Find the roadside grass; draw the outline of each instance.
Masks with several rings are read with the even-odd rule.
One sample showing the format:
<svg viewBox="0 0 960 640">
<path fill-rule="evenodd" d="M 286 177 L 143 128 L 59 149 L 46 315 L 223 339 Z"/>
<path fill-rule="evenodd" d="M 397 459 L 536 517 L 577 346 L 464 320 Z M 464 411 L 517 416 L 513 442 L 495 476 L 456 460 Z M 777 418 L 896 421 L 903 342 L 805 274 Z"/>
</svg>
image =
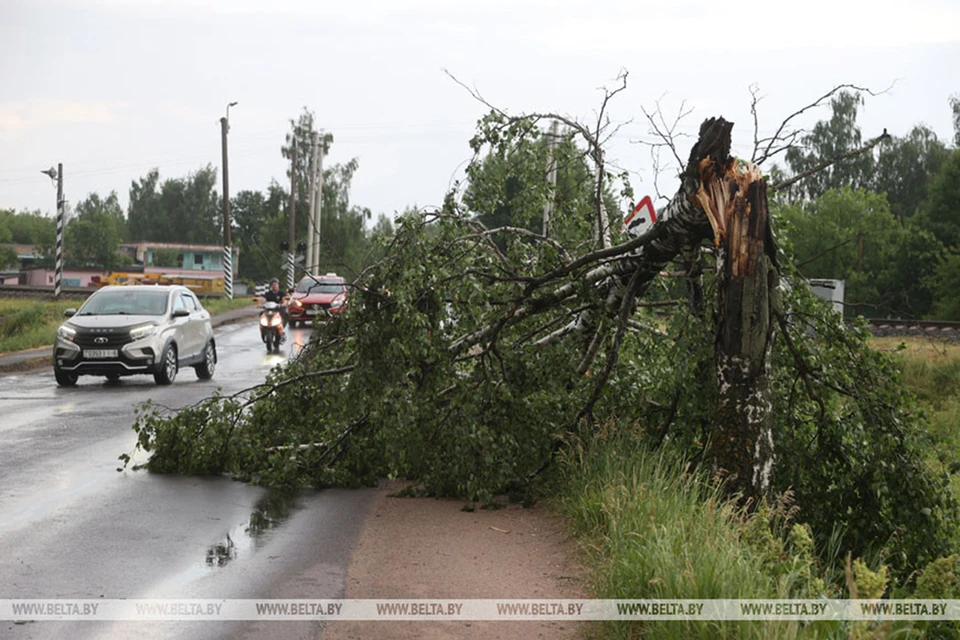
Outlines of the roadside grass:
<svg viewBox="0 0 960 640">
<path fill-rule="evenodd" d="M 933 440 L 933 446 L 927 450 L 925 460 L 933 469 L 951 474 L 950 486 L 955 496 L 960 500 L 960 344 L 940 341 L 924 337 L 885 337 L 872 339 L 873 348 L 893 354 L 900 363 L 904 384 L 917 397 L 929 420 L 929 434 Z M 960 548 L 960 531 L 955 542 Z"/>
<path fill-rule="evenodd" d="M 943 342 L 930 339 L 909 337 L 885 337 L 872 339 L 872 345 L 875 349 L 892 354 L 900 360 L 904 383 L 923 403 L 938 408 L 960 396 L 960 343 Z"/>
<path fill-rule="evenodd" d="M 52 345 L 56 335 L 56 330 L 65 319 L 63 313 L 65 309 L 80 307 L 82 300 L 63 300 L 59 301 L 18 298 L 0 298 L 0 353 L 4 353 L 48 345 Z"/>
<path fill-rule="evenodd" d="M 58 327 L 66 320 L 62 312 L 69 308 L 78 308 L 84 301 L 75 299 L 58 301 L 21 298 L 0 298 L 0 354 L 45 346 L 53 344 Z M 209 299 L 203 301 L 204 307 L 213 315 L 226 311 L 250 306 L 254 303 L 248 297 L 231 300 L 223 299 Z"/>
<path fill-rule="evenodd" d="M 594 436 L 590 442 L 563 453 L 551 479 L 554 508 L 566 517 L 585 555 L 584 564 L 591 573 L 593 597 L 608 599 L 765 599 L 845 597 L 843 561 L 833 541 L 805 559 L 791 546 L 778 546 L 777 540 L 792 539 L 784 511 L 772 519 L 772 528 L 757 527 L 758 517 L 748 518 L 724 500 L 721 492 L 701 474 L 691 473 L 683 461 L 668 450 L 650 451 L 640 435 L 614 427 Z M 928 417 L 932 446 L 926 454 L 929 465 L 953 473 L 952 488 L 960 500 L 960 345 L 935 342 L 922 338 L 875 338 L 873 348 L 894 353 L 900 361 L 905 385 L 917 396 Z M 905 622 L 876 624 L 847 622 L 817 623 L 758 621 L 726 621 L 649 620 L 599 622 L 590 629 L 591 638 L 830 638 L 954 637 L 952 626 L 944 636 L 939 630 Z"/>
<path fill-rule="evenodd" d="M 768 561 L 748 543 L 750 524 L 700 474 L 688 472 L 684 464 L 665 452 L 650 452 L 638 436 L 620 433 L 597 437 L 592 443 L 567 454 L 558 467 L 556 509 L 567 517 L 587 557 L 585 565 L 592 568 L 594 597 L 608 599 L 743 599 L 799 597 L 810 570 L 788 558 L 773 572 Z M 597 629 L 599 638 L 793 638 L 846 637 L 850 630 L 840 623 L 803 624 L 798 621 L 648 621 L 606 622 Z"/>
<path fill-rule="evenodd" d="M 224 312 L 252 306 L 255 304 L 251 296 L 241 296 L 231 300 L 226 298 L 208 298 L 200 299 L 204 307 L 211 315 L 216 315 Z"/>
</svg>

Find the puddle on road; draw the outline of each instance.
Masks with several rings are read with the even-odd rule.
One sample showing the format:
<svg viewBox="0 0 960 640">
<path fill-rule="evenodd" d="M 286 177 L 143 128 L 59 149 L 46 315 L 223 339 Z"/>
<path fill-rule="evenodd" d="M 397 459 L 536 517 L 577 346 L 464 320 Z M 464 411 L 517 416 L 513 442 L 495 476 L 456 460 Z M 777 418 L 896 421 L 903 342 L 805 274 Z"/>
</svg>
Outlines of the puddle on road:
<svg viewBox="0 0 960 640">
<path fill-rule="evenodd" d="M 271 369 L 279 365 L 286 363 L 287 359 L 286 353 L 276 353 L 264 354 L 261 364 L 262 367 Z"/>
<path fill-rule="evenodd" d="M 207 547 L 202 558 L 192 563 L 184 570 L 166 580 L 149 597 L 165 597 L 172 593 L 182 593 L 185 586 L 193 582 L 215 574 L 221 569 L 250 558 L 266 543 L 268 533 L 281 527 L 298 508 L 296 491 L 269 490 L 256 503 L 248 519 L 232 528 L 217 542 Z"/>
<path fill-rule="evenodd" d="M 238 525 L 225 535 L 223 539 L 212 545 L 206 550 L 205 567 L 220 568 L 262 546 L 264 534 L 282 525 L 290 516 L 296 508 L 296 493 L 291 491 L 270 490 L 256 504 L 247 522 Z"/>
</svg>

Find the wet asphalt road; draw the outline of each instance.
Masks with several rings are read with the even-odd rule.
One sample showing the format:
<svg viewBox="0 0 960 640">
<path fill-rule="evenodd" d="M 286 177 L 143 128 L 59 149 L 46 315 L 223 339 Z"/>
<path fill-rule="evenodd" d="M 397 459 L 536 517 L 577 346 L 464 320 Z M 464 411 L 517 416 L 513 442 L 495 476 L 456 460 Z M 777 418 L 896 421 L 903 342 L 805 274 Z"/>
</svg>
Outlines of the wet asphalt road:
<svg viewBox="0 0 960 640">
<path fill-rule="evenodd" d="M 286 598 L 311 599 L 343 597 L 346 565 L 373 497 L 373 491 L 331 490 L 285 494 L 220 478 L 160 476 L 141 471 L 117 471 L 119 454 L 132 454 L 137 435 L 131 429 L 134 407 L 148 399 L 174 408 L 198 401 L 220 385 L 227 394 L 262 381 L 266 373 L 308 338 L 308 329 L 293 330 L 282 354 L 267 355 L 253 322 L 217 329 L 219 361 L 213 381 L 199 381 L 192 369 L 181 370 L 173 386 L 157 387 L 150 376 L 129 377 L 114 385 L 95 377 L 81 377 L 76 388 L 58 389 L 50 368 L 34 373 L 0 376 L 0 599 L 37 598 Z M 316 638 L 322 629 L 320 622 L 0 622 L 0 638 Z"/>
</svg>

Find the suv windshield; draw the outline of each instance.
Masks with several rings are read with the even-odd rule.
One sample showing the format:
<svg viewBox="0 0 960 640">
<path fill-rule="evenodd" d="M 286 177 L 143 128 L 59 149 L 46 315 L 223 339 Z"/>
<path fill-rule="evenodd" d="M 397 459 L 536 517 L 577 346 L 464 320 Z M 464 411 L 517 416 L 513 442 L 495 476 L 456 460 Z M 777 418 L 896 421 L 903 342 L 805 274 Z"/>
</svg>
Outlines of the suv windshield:
<svg viewBox="0 0 960 640">
<path fill-rule="evenodd" d="M 90 297 L 80 308 L 77 315 L 162 315 L 166 314 L 168 291 L 120 290 L 103 290 Z"/>
<path fill-rule="evenodd" d="M 303 279 L 298 285 L 296 291 L 299 293 L 320 293 L 335 294 L 343 292 L 345 288 L 342 282 L 307 279 Z"/>
</svg>

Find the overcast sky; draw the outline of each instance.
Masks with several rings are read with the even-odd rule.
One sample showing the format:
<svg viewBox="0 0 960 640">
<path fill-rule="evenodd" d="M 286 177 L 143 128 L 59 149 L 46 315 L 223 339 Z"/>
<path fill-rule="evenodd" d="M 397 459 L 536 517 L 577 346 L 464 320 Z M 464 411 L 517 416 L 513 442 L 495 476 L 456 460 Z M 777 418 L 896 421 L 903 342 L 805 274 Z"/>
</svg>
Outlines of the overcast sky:
<svg viewBox="0 0 960 640">
<path fill-rule="evenodd" d="M 279 152 L 289 122 L 306 106 L 335 138 L 328 164 L 359 158 L 351 200 L 380 214 L 437 204 L 470 155 L 468 141 L 486 109 L 444 73 L 445 69 L 509 112 L 553 111 L 584 120 L 594 120 L 604 85 L 612 86 L 621 67 L 629 71 L 628 89 L 616 97 L 609 111 L 614 122 L 629 122 L 612 142 L 610 157 L 631 172 L 637 194 L 652 192 L 649 151 L 634 141 L 650 138 L 640 108 L 654 109 L 657 101 L 672 115 L 684 101 L 695 109 L 680 131 L 694 134 L 702 118 L 721 115 L 734 122 L 734 152 L 749 157 L 753 136 L 749 87 L 756 83 L 763 97 L 759 110 L 761 134 L 773 132 L 783 118 L 842 82 L 890 91 L 867 101 L 859 120 L 865 139 L 886 130 L 900 136 L 920 122 L 932 127 L 945 142 L 953 139 L 948 98 L 960 91 L 960 4 L 955 0 L 840 0 L 708 2 L 697 0 L 267 0 L 0 0 L 0 208 L 53 210 L 56 193 L 40 170 L 64 163 L 66 197 L 74 204 L 91 192 L 117 191 L 125 206 L 131 181 L 157 166 L 162 178 L 183 176 L 207 164 L 220 167 L 220 117 L 231 100 L 230 192 L 265 189 L 273 178 L 285 184 L 285 163 Z M 830 114 L 826 108 L 800 122 L 808 126 Z M 681 141 L 684 157 L 693 141 Z"/>
</svg>

